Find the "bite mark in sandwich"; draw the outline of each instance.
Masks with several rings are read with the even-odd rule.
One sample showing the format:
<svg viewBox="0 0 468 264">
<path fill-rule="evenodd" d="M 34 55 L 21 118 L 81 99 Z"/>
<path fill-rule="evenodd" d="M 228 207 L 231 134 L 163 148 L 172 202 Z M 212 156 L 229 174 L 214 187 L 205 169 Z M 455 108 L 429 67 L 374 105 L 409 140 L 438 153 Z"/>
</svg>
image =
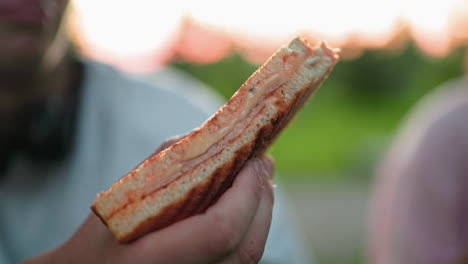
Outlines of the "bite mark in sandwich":
<svg viewBox="0 0 468 264">
<path fill-rule="evenodd" d="M 109 228 L 119 242 L 129 242 L 149 232 L 154 231 L 191 216 L 203 212 L 219 198 L 231 185 L 236 175 L 248 160 L 262 154 L 280 132 L 329 74 L 338 60 L 338 54 L 323 43 L 319 46 L 312 48 L 299 38 L 295 38 L 287 46 L 283 46 L 241 86 L 231 99 L 210 118 L 186 137 L 168 148 L 144 161 L 140 165 L 114 184 L 109 190 L 99 194 L 91 208 Z"/>
</svg>

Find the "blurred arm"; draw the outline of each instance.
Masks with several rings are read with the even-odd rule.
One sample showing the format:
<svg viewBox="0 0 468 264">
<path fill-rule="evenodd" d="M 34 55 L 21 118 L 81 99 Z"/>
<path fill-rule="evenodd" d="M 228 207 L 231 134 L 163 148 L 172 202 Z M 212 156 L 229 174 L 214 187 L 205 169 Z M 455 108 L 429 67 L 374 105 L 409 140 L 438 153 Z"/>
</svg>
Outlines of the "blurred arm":
<svg viewBox="0 0 468 264">
<path fill-rule="evenodd" d="M 409 124 L 400 136 L 380 169 L 371 214 L 370 245 L 370 263 L 383 264 L 424 264 L 432 264 L 459 263 L 467 255 L 468 249 L 467 239 L 468 209 L 468 165 L 468 102 L 457 103 L 450 100 L 437 105 L 430 104 L 410 120 Z M 453 107 L 437 107 L 449 104 Z M 440 100 L 447 100 L 451 98 L 446 96 Z"/>
</svg>

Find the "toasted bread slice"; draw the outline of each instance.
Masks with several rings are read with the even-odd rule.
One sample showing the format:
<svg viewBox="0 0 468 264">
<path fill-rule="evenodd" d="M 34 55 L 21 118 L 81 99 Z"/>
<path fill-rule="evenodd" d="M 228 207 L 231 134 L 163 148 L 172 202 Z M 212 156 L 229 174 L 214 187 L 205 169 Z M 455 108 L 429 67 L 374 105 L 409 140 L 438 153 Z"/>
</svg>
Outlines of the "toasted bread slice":
<svg viewBox="0 0 468 264">
<path fill-rule="evenodd" d="M 186 137 L 170 147 L 146 160 L 135 169 L 118 181 L 108 190 L 99 194 L 91 208 L 102 219 L 119 242 L 129 242 L 151 231 L 157 230 L 196 214 L 203 212 L 219 198 L 231 185 L 236 175 L 248 160 L 263 153 L 277 135 L 283 129 L 311 95 L 326 78 L 338 60 L 338 56 L 335 51 L 328 48 L 325 44 L 312 48 L 299 38 L 295 38 L 289 45 L 281 48 L 241 86 L 231 99 L 210 118 Z"/>
</svg>

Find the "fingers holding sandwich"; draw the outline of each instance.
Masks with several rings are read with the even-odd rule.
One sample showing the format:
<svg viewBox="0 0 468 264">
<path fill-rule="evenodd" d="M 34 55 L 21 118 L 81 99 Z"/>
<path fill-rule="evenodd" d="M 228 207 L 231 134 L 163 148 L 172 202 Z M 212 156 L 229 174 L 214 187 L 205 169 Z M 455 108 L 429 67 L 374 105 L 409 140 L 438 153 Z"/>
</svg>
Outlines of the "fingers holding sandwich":
<svg viewBox="0 0 468 264">
<path fill-rule="evenodd" d="M 203 214 L 191 217 L 160 230 L 149 234 L 129 244 L 118 244 L 109 231 L 95 215 L 91 214 L 71 239 L 61 246 L 47 253 L 27 261 L 25 263 L 170 263 L 178 264 L 187 263 L 257 263 L 262 256 L 270 225 L 273 205 L 273 194 L 271 184 L 271 179 L 273 172 L 273 164 L 271 159 L 263 157 L 248 162 L 238 175 L 231 188 L 223 194 L 219 200 Z"/>
<path fill-rule="evenodd" d="M 248 162 L 238 175 L 231 188 L 210 208 L 203 214 L 197 215 L 158 231 L 151 233 L 131 244 L 145 255 L 151 255 L 160 262 L 165 263 L 230 263 L 230 260 L 244 259 L 248 257 L 255 260 L 259 259 L 262 255 L 269 229 L 273 204 L 273 194 L 270 181 L 273 171 L 273 164 L 271 159 L 263 158 Z"/>
<path fill-rule="evenodd" d="M 274 203 L 273 188 L 271 182 L 274 167 L 273 166 L 273 161 L 268 157 L 263 157 L 260 163 L 254 163 L 254 167 L 260 180 L 260 197 L 258 206 L 254 216 L 248 228 L 239 244 L 234 252 L 220 262 L 224 264 L 233 263 L 258 263 L 262 257 L 267 239 L 271 223 L 273 203 Z M 260 167 L 255 168 L 258 164 Z"/>
<path fill-rule="evenodd" d="M 274 201 L 273 189 L 271 182 L 271 176 L 273 172 L 273 163 L 271 159 L 265 158 L 261 164 L 263 165 L 262 172 L 260 174 L 263 178 L 264 181 L 262 185 L 264 195 L 262 196 L 255 216 L 247 231 L 245 236 L 241 242 L 237 253 L 233 259 L 240 260 L 234 263 L 255 263 L 259 262 L 263 254 L 271 223 L 272 215 L 272 209 Z M 265 221 L 267 219 L 270 221 Z"/>
<path fill-rule="evenodd" d="M 273 171 L 273 163 L 271 159 L 266 156 L 249 162 L 245 170 L 251 170 L 247 172 L 243 171 L 244 175 L 239 174 L 240 181 L 236 180 L 230 190 L 225 194 L 232 193 L 221 197 L 233 204 L 231 208 L 221 208 L 225 210 L 232 210 L 232 219 L 236 219 L 236 207 L 242 207 L 242 203 L 235 204 L 233 197 L 236 191 L 239 196 L 247 196 L 246 200 L 252 201 L 254 198 L 257 205 L 253 217 L 249 217 L 250 221 L 246 218 L 242 221 L 243 233 L 236 237 L 238 240 L 231 241 L 229 254 L 218 263 L 255 263 L 259 262 L 263 254 L 270 227 L 274 200 L 271 182 Z M 257 177 L 257 181 L 253 183 L 250 190 L 246 188 L 248 180 L 252 180 L 253 176 Z M 242 212 L 242 209 L 238 208 L 237 213 Z M 220 208 L 218 207 L 212 207 L 213 210 Z M 249 212 L 245 209 L 245 215 Z M 247 205 L 249 201 L 245 201 Z M 250 192 L 251 197 L 248 197 Z"/>
</svg>

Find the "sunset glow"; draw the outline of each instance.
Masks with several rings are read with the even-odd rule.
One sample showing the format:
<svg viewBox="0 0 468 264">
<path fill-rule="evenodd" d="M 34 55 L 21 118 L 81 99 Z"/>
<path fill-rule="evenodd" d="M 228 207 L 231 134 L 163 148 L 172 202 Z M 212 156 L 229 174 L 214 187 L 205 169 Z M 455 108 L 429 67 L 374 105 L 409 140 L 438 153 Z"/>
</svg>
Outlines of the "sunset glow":
<svg viewBox="0 0 468 264">
<path fill-rule="evenodd" d="M 313 1 L 289 0 L 276 4 L 272 1 L 254 1 L 250 0 L 224 1 L 201 0 L 197 1 L 175 0 L 162 2 L 150 0 L 74 0 L 70 17 L 70 28 L 74 38 L 86 55 L 127 68 L 141 70 L 158 66 L 168 61 L 176 55 L 190 61 L 205 62 L 212 62 L 236 50 L 255 62 L 260 63 L 279 46 L 295 35 L 301 35 L 313 41 L 327 41 L 331 46 L 343 48 L 344 56 L 356 54 L 352 52 L 364 48 L 390 48 L 397 38 L 412 38 L 419 47 L 426 53 L 433 56 L 444 56 L 454 47 L 464 44 L 468 39 L 468 2 L 463 0 L 436 0 L 432 1 L 414 0 L 355 0 L 351 1 L 341 0 Z"/>
</svg>

